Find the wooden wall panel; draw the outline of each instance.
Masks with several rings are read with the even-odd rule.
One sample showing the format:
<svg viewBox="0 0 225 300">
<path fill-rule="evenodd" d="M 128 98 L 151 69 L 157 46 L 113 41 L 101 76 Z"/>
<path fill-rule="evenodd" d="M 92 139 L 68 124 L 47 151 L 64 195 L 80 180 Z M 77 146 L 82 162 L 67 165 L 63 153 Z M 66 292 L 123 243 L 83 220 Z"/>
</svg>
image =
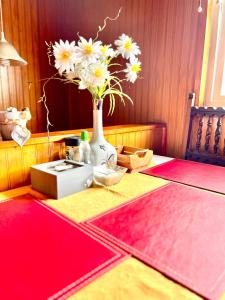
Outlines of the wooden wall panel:
<svg viewBox="0 0 225 300">
<path fill-rule="evenodd" d="M 20 55 L 28 62 L 28 66 L 18 67 L 0 67 L 0 110 L 4 110 L 11 105 L 20 109 L 26 106 L 30 107 L 32 115 L 32 120 L 28 125 L 32 132 L 39 132 L 45 130 L 42 119 L 43 115 L 42 109 L 40 103 L 38 103 L 41 93 L 40 87 L 39 54 L 39 49 L 40 47 L 38 33 L 38 13 L 37 6 L 38 4 L 36 0 L 2 0 L 3 10 L 3 15 L 5 36 L 8 41 L 14 45 Z"/>
<path fill-rule="evenodd" d="M 104 124 L 106 125 L 147 122 L 151 121 L 168 123 L 168 155 L 177 156 L 182 156 L 185 150 L 190 110 L 190 104 L 188 100 L 188 92 L 195 91 L 198 97 L 200 75 L 199 70 L 201 66 L 204 38 L 206 4 L 204 0 L 204 14 L 197 14 L 198 0 L 162 0 L 158 1 L 150 0 L 119 0 L 115 1 L 93 0 L 75 1 L 65 0 L 61 6 L 62 11 L 67 16 L 63 24 L 63 39 L 74 40 L 77 32 L 87 38 L 94 37 L 96 30 L 102 23 L 103 16 L 114 16 L 122 6 L 122 12 L 120 18 L 115 22 L 110 22 L 104 31 L 100 35 L 100 39 L 106 43 L 110 43 L 124 32 L 132 36 L 142 49 L 141 59 L 143 64 L 142 79 L 133 84 L 125 84 L 124 89 L 134 100 L 133 106 L 128 103 L 125 108 L 118 102 L 113 117 L 107 117 L 108 104 L 106 103 L 104 110 Z M 91 98 L 88 93 L 79 91 L 74 87 L 69 87 L 68 92 L 68 104 L 67 108 L 69 119 L 66 128 L 88 127 L 92 125 L 91 104 Z M 74 14 L 78 17 L 73 18 Z"/>
<path fill-rule="evenodd" d="M 45 113 L 41 104 L 36 103 L 41 94 L 40 79 L 48 77 L 55 72 L 55 68 L 49 67 L 46 52 L 45 41 L 53 41 L 61 39 L 77 40 L 77 31 L 86 38 L 94 37 L 98 26 L 103 24 L 103 17 L 108 16 L 115 16 L 121 6 L 122 12 L 120 18 L 115 22 L 110 22 L 104 31 L 100 35 L 100 39 L 105 43 L 112 43 L 120 34 L 125 33 L 132 36 L 140 46 L 142 51 L 141 60 L 143 65 L 142 79 L 133 84 L 125 84 L 124 89 L 134 100 L 133 106 L 128 103 L 125 108 L 118 102 L 113 117 L 107 117 L 108 103 L 104 104 L 104 125 L 134 123 L 161 122 L 167 123 L 168 131 L 168 155 L 175 156 L 182 156 L 186 145 L 187 132 L 190 110 L 190 104 L 187 99 L 189 91 L 195 91 L 198 97 L 203 50 L 207 0 L 203 2 L 203 14 L 197 14 L 198 0 L 90 0 L 3 0 L 3 10 L 6 36 L 8 40 L 13 42 L 23 57 L 28 60 L 29 65 L 22 69 L 17 68 L 7 70 L 0 67 L 1 76 L 0 85 L 0 110 L 11 104 L 20 107 L 26 105 L 31 107 L 33 118 L 31 124 L 32 132 L 40 132 L 45 130 L 46 126 Z M 92 117 L 91 96 L 85 91 L 79 91 L 73 86 L 65 86 L 57 82 L 52 82 L 47 89 L 47 93 L 50 110 L 50 120 L 54 124 L 53 131 L 88 127 L 92 127 Z"/>
</svg>

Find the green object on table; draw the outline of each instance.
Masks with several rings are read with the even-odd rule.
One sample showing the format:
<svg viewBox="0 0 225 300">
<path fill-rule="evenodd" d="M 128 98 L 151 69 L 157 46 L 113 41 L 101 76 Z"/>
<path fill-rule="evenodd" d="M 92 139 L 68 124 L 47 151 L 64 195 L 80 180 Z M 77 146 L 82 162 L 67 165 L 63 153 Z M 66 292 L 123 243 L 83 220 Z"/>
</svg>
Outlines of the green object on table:
<svg viewBox="0 0 225 300">
<path fill-rule="evenodd" d="M 81 134 L 81 140 L 84 141 L 88 141 L 89 137 L 88 131 L 82 131 Z"/>
</svg>

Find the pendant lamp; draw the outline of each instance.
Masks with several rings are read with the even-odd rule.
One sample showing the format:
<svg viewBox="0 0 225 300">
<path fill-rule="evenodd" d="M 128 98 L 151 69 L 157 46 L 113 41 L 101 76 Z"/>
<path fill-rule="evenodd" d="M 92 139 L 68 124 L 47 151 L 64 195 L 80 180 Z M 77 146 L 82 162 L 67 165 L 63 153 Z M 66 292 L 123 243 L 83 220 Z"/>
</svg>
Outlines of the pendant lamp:
<svg viewBox="0 0 225 300">
<path fill-rule="evenodd" d="M 2 4 L 2 0 L 0 0 L 0 21 L 1 27 L 0 46 L 0 66 L 20 66 L 25 65 L 28 63 L 23 59 L 22 59 L 15 48 L 8 42 L 6 40 L 4 35 L 3 22 Z"/>
</svg>

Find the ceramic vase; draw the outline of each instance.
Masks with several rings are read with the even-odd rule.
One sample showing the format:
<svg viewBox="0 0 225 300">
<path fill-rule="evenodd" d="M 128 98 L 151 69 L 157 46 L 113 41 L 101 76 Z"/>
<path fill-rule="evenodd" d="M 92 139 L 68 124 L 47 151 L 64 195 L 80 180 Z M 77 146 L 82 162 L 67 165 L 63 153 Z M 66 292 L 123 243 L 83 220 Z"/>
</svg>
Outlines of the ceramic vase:
<svg viewBox="0 0 225 300">
<path fill-rule="evenodd" d="M 103 101 L 101 100 L 93 100 L 93 133 L 92 138 L 90 142 L 91 152 L 91 162 L 94 166 L 101 165 L 106 164 L 104 163 L 111 162 L 116 163 L 117 161 L 117 153 L 114 147 L 109 143 L 105 140 L 103 132 L 102 111 L 102 107 Z"/>
</svg>

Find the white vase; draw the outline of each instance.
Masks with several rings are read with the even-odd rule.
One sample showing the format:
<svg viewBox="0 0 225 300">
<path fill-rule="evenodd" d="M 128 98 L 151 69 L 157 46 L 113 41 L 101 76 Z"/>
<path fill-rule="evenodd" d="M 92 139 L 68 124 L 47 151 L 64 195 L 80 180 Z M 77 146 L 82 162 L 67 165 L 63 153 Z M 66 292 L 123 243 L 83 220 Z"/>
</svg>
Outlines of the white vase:
<svg viewBox="0 0 225 300">
<path fill-rule="evenodd" d="M 114 147 L 109 143 L 105 140 L 103 132 L 102 115 L 102 100 L 94 100 L 93 119 L 93 133 L 92 138 L 90 142 L 91 152 L 91 163 L 95 166 L 104 164 L 110 161 L 116 163 L 117 161 L 117 153 Z"/>
</svg>

